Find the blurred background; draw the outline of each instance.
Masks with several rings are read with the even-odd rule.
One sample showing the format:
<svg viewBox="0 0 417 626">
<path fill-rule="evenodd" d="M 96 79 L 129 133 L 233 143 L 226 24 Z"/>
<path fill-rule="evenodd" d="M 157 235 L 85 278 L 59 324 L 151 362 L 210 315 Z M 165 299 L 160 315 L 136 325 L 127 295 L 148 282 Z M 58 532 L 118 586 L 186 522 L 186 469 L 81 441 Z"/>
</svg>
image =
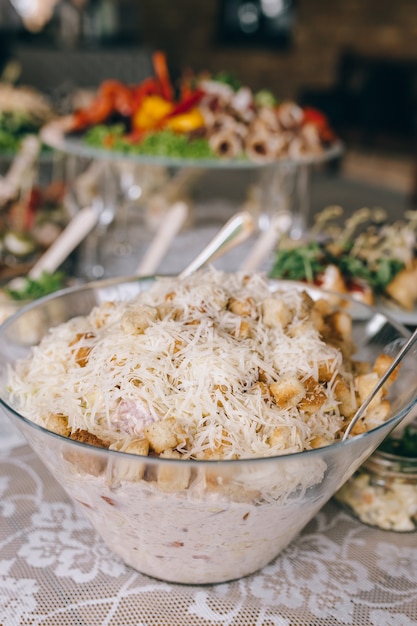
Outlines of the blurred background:
<svg viewBox="0 0 417 626">
<path fill-rule="evenodd" d="M 417 5 L 415 0 L 338 0 L 210 0 L 205 2 L 192 0 L 19 0 L 0 0 L 0 83 L 34 88 L 46 96 L 59 116 L 75 109 L 108 78 L 135 85 L 153 74 L 152 55 L 156 49 L 165 52 L 173 85 L 187 71 L 226 72 L 254 90 L 269 90 L 280 100 L 289 100 L 321 110 L 344 145 L 342 155 L 310 167 L 308 183 L 304 183 L 303 200 L 296 200 L 311 225 L 315 215 L 328 205 L 339 204 L 349 213 L 366 206 L 386 208 L 390 218 L 401 217 L 406 209 L 417 207 Z M 106 191 L 99 190 L 111 210 L 103 231 L 123 213 L 120 198 L 129 196 L 133 184 L 120 182 L 121 191 L 108 192 L 110 177 L 105 173 Z M 224 197 L 243 186 L 232 172 L 226 172 L 227 185 L 221 188 L 220 172 L 201 182 L 200 202 L 206 190 L 220 190 Z M 125 224 L 117 258 L 138 244 L 138 235 L 128 247 L 125 242 L 127 218 L 123 217 Z M 99 276 L 103 269 L 94 259 L 90 264 L 94 269 L 93 276 Z M 87 165 L 79 158 L 76 172 L 69 177 L 78 176 Z M 114 273 L 126 271 L 111 260 Z M 140 224 L 140 232 L 146 234 L 144 246 L 150 238 Z M 102 248 L 102 239 L 98 239 L 93 248 Z M 204 212 L 212 216 L 215 210 L 211 207 Z M 53 177 L 57 177 L 54 159 Z M 126 164 L 123 172 L 131 172 Z M 127 195 L 123 187 L 129 185 Z"/>
<path fill-rule="evenodd" d="M 61 97 L 75 87 L 93 87 L 109 76 L 128 81 L 140 81 L 150 73 L 149 51 L 158 47 L 166 52 L 173 78 L 187 67 L 217 71 L 226 70 L 254 89 L 269 88 L 277 95 L 322 108 L 348 148 L 341 163 L 332 164 L 351 177 L 406 194 L 411 203 L 416 201 L 417 69 L 417 6 L 414 0 L 369 0 L 362 2 L 355 0 L 213 0 L 197 3 L 192 0 L 0 0 L 0 68 L 18 83 L 31 84 L 55 97 Z"/>
</svg>

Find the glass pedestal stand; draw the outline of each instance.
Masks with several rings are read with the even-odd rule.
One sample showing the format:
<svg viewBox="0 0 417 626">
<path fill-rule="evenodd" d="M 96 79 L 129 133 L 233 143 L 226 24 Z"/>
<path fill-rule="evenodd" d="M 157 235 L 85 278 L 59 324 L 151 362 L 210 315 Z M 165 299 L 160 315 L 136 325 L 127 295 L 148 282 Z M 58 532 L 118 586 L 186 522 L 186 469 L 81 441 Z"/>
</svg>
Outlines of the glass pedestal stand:
<svg viewBox="0 0 417 626">
<path fill-rule="evenodd" d="M 212 160 L 208 161 L 161 158 L 118 153 L 108 150 L 91 148 L 78 138 L 44 132 L 43 137 L 46 143 L 72 156 L 72 171 L 73 188 L 70 194 L 74 204 L 80 208 L 92 203 L 99 207 L 99 218 L 97 226 L 80 247 L 78 264 L 80 277 L 86 280 L 133 273 L 161 221 L 172 204 L 178 201 L 187 203 L 189 217 L 183 228 L 201 233 L 200 229 L 208 227 L 219 229 L 236 211 L 247 210 L 254 215 L 260 233 L 268 230 L 276 213 L 286 213 L 292 215 L 292 223 L 289 231 L 292 238 L 300 239 L 307 229 L 310 209 L 310 172 L 313 165 L 341 155 L 341 146 L 337 145 L 322 153 L 297 160 L 285 159 L 263 164 L 245 161 Z"/>
</svg>

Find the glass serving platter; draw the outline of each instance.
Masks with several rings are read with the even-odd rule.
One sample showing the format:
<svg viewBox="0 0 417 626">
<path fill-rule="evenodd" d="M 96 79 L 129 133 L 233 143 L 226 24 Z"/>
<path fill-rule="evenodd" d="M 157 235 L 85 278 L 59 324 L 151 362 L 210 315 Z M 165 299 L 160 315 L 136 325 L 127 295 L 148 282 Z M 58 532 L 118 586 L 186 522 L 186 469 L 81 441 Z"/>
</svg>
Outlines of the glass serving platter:
<svg viewBox="0 0 417 626">
<path fill-rule="evenodd" d="M 343 144 L 338 141 L 321 153 L 306 155 L 296 159 L 286 157 L 273 161 L 257 162 L 246 159 L 189 159 L 128 153 L 109 149 L 102 149 L 93 147 L 86 144 L 82 137 L 66 135 L 67 118 L 59 118 L 47 124 L 41 131 L 41 137 L 43 142 L 50 147 L 72 155 L 94 159 L 119 160 L 130 161 L 141 164 L 180 168 L 178 167 L 214 169 L 260 169 L 272 165 L 283 164 L 310 165 L 322 163 L 338 157 L 343 153 Z"/>
</svg>

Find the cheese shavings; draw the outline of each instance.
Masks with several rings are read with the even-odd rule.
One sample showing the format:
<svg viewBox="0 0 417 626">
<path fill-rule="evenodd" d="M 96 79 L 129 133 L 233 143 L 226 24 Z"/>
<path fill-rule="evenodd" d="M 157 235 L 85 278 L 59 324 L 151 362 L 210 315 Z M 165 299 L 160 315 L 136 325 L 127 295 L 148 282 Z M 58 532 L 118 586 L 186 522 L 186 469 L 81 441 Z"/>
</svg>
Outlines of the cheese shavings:
<svg viewBox="0 0 417 626">
<path fill-rule="evenodd" d="M 300 451 L 329 444 L 337 440 L 356 407 L 353 369 L 348 339 L 340 335 L 340 327 L 324 301 L 314 301 L 303 291 L 288 285 L 275 293 L 263 274 L 226 273 L 210 268 L 184 279 L 160 278 L 149 289 L 128 302 L 108 302 L 98 305 L 87 317 L 77 317 L 52 329 L 26 359 L 19 362 L 10 374 L 10 386 L 23 414 L 32 420 L 53 430 L 55 421 L 64 422 L 69 434 L 87 432 L 119 450 L 131 441 L 144 440 L 151 454 L 176 455 L 186 459 L 231 459 L 270 456 Z"/>
</svg>

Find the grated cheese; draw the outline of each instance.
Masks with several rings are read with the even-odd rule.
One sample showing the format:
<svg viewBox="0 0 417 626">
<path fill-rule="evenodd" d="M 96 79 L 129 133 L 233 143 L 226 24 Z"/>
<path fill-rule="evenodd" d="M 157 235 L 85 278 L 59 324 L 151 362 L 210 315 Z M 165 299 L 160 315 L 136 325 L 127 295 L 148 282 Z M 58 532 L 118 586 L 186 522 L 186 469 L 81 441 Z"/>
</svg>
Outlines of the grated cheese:
<svg viewBox="0 0 417 626">
<path fill-rule="evenodd" d="M 128 302 L 108 302 L 98 305 L 88 316 L 75 318 L 50 330 L 37 347 L 9 373 L 12 395 L 19 401 L 21 413 L 45 427 L 51 415 L 63 416 L 67 420 L 70 431 L 85 430 L 112 444 L 145 437 L 148 425 L 169 420 L 177 441 L 176 449 L 185 458 L 217 458 L 230 459 L 277 455 L 310 449 L 316 439 L 331 443 L 339 437 L 345 418 L 340 412 L 332 381 L 338 373 L 352 386 L 351 368 L 338 347 L 325 341 L 310 313 L 315 304 L 306 304 L 306 295 L 290 285 L 273 293 L 267 278 L 263 274 L 225 273 L 210 267 L 184 279 L 160 278 L 149 289 Z M 270 384 L 292 375 L 305 386 L 312 378 L 326 394 L 321 406 L 313 411 L 304 410 L 300 405 L 280 407 L 270 390 Z M 289 323 L 265 324 L 264 306 L 271 299 L 280 301 L 290 312 Z M 333 374 L 325 385 L 319 381 L 319 365 L 326 361 Z M 244 313 L 235 313 L 231 301 L 245 304 Z"/>
</svg>

